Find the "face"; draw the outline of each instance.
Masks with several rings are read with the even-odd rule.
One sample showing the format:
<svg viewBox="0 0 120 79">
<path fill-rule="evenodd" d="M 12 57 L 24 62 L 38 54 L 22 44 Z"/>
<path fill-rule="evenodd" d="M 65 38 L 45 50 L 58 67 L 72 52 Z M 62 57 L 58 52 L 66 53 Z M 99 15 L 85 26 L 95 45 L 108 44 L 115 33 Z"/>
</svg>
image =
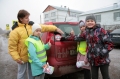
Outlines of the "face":
<svg viewBox="0 0 120 79">
<path fill-rule="evenodd" d="M 25 16 L 24 18 L 20 18 L 21 22 L 24 24 L 28 24 L 29 22 L 29 15 Z"/>
<path fill-rule="evenodd" d="M 85 26 L 83 26 L 81 27 L 80 28 L 81 31 L 85 31 Z"/>
<path fill-rule="evenodd" d="M 41 29 L 39 28 L 35 30 L 33 34 L 35 36 L 40 37 L 41 31 Z"/>
<path fill-rule="evenodd" d="M 93 28 L 95 25 L 96 24 L 94 20 L 90 19 L 86 21 L 86 26 L 89 28 Z"/>
</svg>

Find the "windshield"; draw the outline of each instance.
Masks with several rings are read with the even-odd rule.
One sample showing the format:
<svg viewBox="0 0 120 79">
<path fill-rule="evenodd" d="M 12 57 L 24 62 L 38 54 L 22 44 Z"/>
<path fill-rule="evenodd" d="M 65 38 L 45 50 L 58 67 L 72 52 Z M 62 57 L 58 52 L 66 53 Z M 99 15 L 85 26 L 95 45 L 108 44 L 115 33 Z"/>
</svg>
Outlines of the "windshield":
<svg viewBox="0 0 120 79">
<path fill-rule="evenodd" d="M 80 33 L 80 29 L 79 29 L 78 25 L 74 25 L 66 24 L 56 24 L 56 26 L 62 30 L 65 34 L 63 36 L 69 35 L 71 32 L 72 31 L 74 31 L 75 35 L 78 35 Z"/>
</svg>

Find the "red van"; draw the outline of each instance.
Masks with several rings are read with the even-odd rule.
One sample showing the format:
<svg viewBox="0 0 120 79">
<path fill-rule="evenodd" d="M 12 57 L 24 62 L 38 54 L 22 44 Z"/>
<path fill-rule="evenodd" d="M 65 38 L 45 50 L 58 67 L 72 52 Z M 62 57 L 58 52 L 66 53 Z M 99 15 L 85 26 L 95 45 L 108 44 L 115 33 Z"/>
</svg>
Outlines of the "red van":
<svg viewBox="0 0 120 79">
<path fill-rule="evenodd" d="M 62 38 L 60 37 L 65 37 L 69 35 L 72 29 L 73 31 L 74 29 L 75 35 L 78 35 L 80 32 L 80 30 L 78 26 L 78 22 L 49 22 L 44 24 L 52 25 L 50 24 L 57 26 L 59 28 L 63 31 L 64 31 L 65 34 L 61 36 L 59 33 L 53 32 L 47 32 L 42 34 L 42 39 L 44 43 L 47 43 L 50 39 L 51 44 L 51 48 L 47 51 L 47 55 L 48 59 L 47 61 L 48 61 L 50 65 L 55 67 L 55 70 L 54 73 L 50 76 L 57 77 L 71 73 L 73 73 L 81 70 L 79 67 L 79 70 L 76 66 L 76 62 L 77 50 L 76 52 L 77 48 L 77 42 L 69 40 L 65 40 L 63 41 L 59 40 Z"/>
</svg>

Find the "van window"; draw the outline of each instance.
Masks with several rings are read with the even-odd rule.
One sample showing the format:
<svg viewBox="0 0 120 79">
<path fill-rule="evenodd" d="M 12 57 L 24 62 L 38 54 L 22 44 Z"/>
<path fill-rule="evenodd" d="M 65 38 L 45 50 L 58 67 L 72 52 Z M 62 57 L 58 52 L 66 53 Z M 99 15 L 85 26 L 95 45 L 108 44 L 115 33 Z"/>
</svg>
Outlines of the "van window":
<svg viewBox="0 0 120 79">
<path fill-rule="evenodd" d="M 112 33 L 120 33 L 120 29 L 114 29 L 116 30 L 112 31 Z"/>
<path fill-rule="evenodd" d="M 65 36 L 67 35 L 64 35 L 66 34 L 68 34 L 69 35 L 72 30 L 74 31 L 75 35 L 78 35 L 80 33 L 80 29 L 79 29 L 78 25 L 74 25 L 66 24 L 57 24 L 56 26 L 61 29 L 64 33 L 66 33 L 63 35 Z"/>
</svg>

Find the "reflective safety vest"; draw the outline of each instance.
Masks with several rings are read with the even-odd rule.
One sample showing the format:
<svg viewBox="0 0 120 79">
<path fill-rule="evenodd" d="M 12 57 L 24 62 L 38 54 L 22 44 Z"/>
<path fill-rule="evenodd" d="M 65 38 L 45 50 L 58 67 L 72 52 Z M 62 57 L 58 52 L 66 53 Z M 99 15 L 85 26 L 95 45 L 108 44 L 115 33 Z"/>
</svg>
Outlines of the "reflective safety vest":
<svg viewBox="0 0 120 79">
<path fill-rule="evenodd" d="M 86 41 L 80 41 L 82 42 L 78 42 L 77 45 L 77 52 L 78 52 L 83 55 L 86 55 L 86 51 L 87 45 Z"/>
<path fill-rule="evenodd" d="M 41 62 L 46 62 L 47 61 L 46 50 L 44 49 L 44 45 L 40 40 L 38 41 L 31 38 L 27 38 L 25 42 L 25 43 L 28 48 L 28 42 L 29 42 L 33 43 L 36 49 L 36 52 L 37 56 Z M 31 57 L 29 53 L 28 52 L 29 62 L 32 63 Z"/>
</svg>

